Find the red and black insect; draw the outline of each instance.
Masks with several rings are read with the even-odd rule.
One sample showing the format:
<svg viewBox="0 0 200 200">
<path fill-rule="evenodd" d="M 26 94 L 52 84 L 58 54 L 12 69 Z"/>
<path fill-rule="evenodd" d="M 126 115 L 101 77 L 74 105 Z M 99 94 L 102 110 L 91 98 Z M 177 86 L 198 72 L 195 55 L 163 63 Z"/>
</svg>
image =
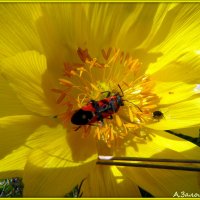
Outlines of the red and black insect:
<svg viewBox="0 0 200 200">
<path fill-rule="evenodd" d="M 123 92 L 120 86 L 118 85 L 119 89 L 120 88 L 122 95 L 118 94 L 120 93 L 118 92 L 112 96 L 110 91 L 106 91 L 102 93 L 108 92 L 107 97 L 99 101 L 92 100 L 80 109 L 75 112 L 71 118 L 71 122 L 76 125 L 80 125 L 79 126 L 76 130 L 82 125 L 92 125 L 97 122 L 101 122 L 103 125 L 103 120 L 107 118 L 107 119 L 111 119 L 113 118 L 112 115 L 117 112 L 118 112 L 119 108 L 124 105 L 122 97 L 124 96 Z"/>
</svg>

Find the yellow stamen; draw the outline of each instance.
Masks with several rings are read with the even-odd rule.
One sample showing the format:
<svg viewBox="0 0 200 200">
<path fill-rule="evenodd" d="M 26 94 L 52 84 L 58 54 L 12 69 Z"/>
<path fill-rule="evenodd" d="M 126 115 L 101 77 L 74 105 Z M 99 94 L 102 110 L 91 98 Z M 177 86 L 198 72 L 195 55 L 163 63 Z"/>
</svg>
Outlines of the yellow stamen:
<svg viewBox="0 0 200 200">
<path fill-rule="evenodd" d="M 115 114 L 117 124 L 120 128 L 122 126 L 122 122 L 118 114 Z"/>
<path fill-rule="evenodd" d="M 90 84 L 93 89 L 97 91 L 99 91 L 99 90 L 95 85 L 91 83 L 92 84 Z"/>
<path fill-rule="evenodd" d="M 130 120 L 132 123 L 134 119 L 133 118 L 133 112 L 132 112 L 130 107 L 128 107 L 129 115 Z"/>
<path fill-rule="evenodd" d="M 123 125 L 127 128 L 131 128 L 138 129 L 138 125 L 133 123 L 128 123 Z"/>
</svg>

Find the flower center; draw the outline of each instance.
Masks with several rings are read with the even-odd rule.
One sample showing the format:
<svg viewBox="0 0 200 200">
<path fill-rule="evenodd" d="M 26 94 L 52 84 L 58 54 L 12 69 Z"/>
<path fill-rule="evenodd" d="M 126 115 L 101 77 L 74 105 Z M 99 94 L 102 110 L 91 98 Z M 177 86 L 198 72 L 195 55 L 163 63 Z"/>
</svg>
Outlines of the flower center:
<svg viewBox="0 0 200 200">
<path fill-rule="evenodd" d="M 158 116 L 152 113 L 155 113 L 158 106 L 159 99 L 157 95 L 153 93 L 154 82 L 148 75 L 142 74 L 142 63 L 128 54 L 118 49 L 111 48 L 102 50 L 98 58 L 93 57 L 89 54 L 88 49 L 84 50 L 78 47 L 77 54 L 81 61 L 76 63 L 64 63 L 64 78 L 60 78 L 59 81 L 62 86 L 62 89 L 53 89 L 54 92 L 59 93 L 57 103 L 64 105 L 67 109 L 65 113 L 59 116 L 63 123 L 68 125 L 71 121 L 78 125 L 76 129 L 83 132 L 84 137 L 93 132 L 95 139 L 103 141 L 107 144 L 108 148 L 130 136 L 132 136 L 133 140 L 143 139 L 147 136 L 142 132 L 145 124 L 158 120 Z"/>
</svg>

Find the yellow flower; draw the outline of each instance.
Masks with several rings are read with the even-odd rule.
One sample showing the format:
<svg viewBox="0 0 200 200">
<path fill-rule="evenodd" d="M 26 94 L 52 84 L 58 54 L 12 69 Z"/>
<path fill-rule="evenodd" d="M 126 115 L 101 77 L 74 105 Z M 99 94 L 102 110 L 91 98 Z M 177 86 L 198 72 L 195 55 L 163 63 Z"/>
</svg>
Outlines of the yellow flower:
<svg viewBox="0 0 200 200">
<path fill-rule="evenodd" d="M 168 133 L 163 130 L 199 127 L 200 116 L 199 80 L 200 64 L 199 50 L 200 40 L 199 20 L 200 10 L 198 4 L 150 3 L 142 4 L 131 3 L 113 4 L 97 3 L 87 4 L 73 3 L 35 4 L 28 4 L 1 4 L 0 33 L 0 69 L 1 73 L 0 82 L 0 103 L 1 107 L 0 118 L 0 146 L 1 166 L 0 177 L 9 177 L 22 176 L 25 185 L 24 196 L 35 197 L 62 197 L 83 180 L 82 191 L 84 197 L 127 197 L 140 197 L 139 186 L 157 197 L 171 197 L 177 192 L 200 193 L 199 180 L 199 173 L 167 170 L 96 165 L 98 156 L 111 156 L 109 155 L 160 158 L 175 158 L 200 159 L 199 148 L 191 143 Z M 92 100 L 98 101 L 106 98 L 107 91 L 111 92 L 111 96 L 118 97 L 122 103 L 118 104 L 117 110 L 105 117 L 101 123 L 97 120 L 93 123 L 79 127 L 71 123 L 71 118 L 76 110 L 81 108 Z M 87 116 L 81 115 L 77 120 L 84 120 Z"/>
</svg>

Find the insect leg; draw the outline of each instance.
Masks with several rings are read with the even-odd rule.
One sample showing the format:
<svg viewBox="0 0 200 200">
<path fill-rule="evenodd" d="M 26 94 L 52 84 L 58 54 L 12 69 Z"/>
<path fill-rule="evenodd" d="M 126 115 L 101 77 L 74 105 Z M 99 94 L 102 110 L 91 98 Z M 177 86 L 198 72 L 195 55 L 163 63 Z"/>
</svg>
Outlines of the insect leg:
<svg viewBox="0 0 200 200">
<path fill-rule="evenodd" d="M 116 112 L 116 109 L 114 104 L 114 100 L 112 98 L 109 103 L 109 105 L 112 111 L 115 112 Z"/>
<path fill-rule="evenodd" d="M 96 109 L 99 107 L 97 101 L 93 100 L 90 100 L 90 102 L 91 102 L 93 107 Z"/>
<path fill-rule="evenodd" d="M 76 131 L 80 129 L 81 127 L 82 126 L 79 126 L 73 130 Z"/>
<path fill-rule="evenodd" d="M 107 98 L 111 96 L 111 92 L 109 91 L 105 91 L 100 93 L 106 93 L 107 92 L 106 98 Z"/>
</svg>

